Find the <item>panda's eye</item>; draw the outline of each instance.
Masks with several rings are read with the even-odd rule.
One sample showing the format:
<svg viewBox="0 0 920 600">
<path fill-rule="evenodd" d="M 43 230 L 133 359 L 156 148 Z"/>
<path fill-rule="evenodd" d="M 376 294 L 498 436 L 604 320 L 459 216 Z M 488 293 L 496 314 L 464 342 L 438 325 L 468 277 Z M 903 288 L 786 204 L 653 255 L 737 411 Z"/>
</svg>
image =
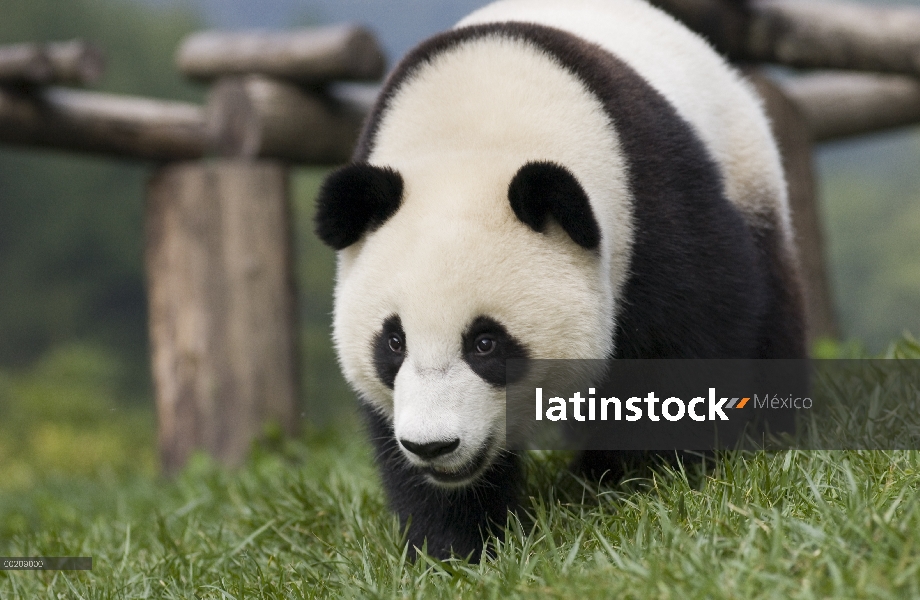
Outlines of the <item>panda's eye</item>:
<svg viewBox="0 0 920 600">
<path fill-rule="evenodd" d="M 391 351 L 395 353 L 402 354 L 404 347 L 402 337 L 395 333 L 391 333 L 388 338 L 388 346 Z"/>
<path fill-rule="evenodd" d="M 487 335 L 481 335 L 475 340 L 474 349 L 478 355 L 486 355 L 492 352 L 496 345 L 495 339 Z"/>
</svg>

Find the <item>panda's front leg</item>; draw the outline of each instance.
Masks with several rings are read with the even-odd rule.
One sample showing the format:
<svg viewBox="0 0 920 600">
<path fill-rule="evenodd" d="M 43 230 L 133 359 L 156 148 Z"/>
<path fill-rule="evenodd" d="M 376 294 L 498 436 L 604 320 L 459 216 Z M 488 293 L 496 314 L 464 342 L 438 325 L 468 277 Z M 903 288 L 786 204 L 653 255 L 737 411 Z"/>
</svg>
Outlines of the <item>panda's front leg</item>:
<svg viewBox="0 0 920 600">
<path fill-rule="evenodd" d="M 382 415 L 362 403 L 362 408 L 368 427 L 383 485 L 391 506 L 398 515 L 404 528 L 408 525 L 407 537 L 410 547 L 421 549 L 427 544 L 427 553 L 441 560 L 453 555 L 468 557 L 474 562 L 479 561 L 488 535 L 501 535 L 507 516 L 507 511 L 516 509 L 521 481 L 521 466 L 517 457 L 509 453 L 502 453 L 475 482 L 465 487 L 447 488 L 431 482 L 425 474 L 406 460 L 397 444 L 392 427 Z"/>
</svg>

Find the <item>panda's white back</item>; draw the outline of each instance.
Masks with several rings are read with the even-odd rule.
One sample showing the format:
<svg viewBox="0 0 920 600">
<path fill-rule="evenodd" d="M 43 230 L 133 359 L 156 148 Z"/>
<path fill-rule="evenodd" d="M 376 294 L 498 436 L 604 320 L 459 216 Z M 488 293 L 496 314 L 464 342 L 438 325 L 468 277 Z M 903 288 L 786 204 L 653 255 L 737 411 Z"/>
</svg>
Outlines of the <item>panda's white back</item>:
<svg viewBox="0 0 920 600">
<path fill-rule="evenodd" d="M 684 27 L 669 15 L 640 0 L 501 0 L 476 11 L 460 21 L 456 27 L 499 22 L 520 22 L 540 24 L 567 31 L 604 48 L 631 66 L 674 106 L 680 115 L 691 123 L 722 169 L 728 198 L 750 217 L 765 215 L 780 228 L 788 244 L 791 238 L 785 182 L 780 159 L 756 94 L 704 40 Z"/>
</svg>

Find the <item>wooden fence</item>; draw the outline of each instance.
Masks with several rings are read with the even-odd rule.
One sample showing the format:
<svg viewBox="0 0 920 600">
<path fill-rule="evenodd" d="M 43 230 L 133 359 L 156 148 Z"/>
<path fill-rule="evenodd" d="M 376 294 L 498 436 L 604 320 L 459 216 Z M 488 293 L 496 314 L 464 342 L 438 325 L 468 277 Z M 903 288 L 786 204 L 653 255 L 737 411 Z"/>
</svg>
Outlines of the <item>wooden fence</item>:
<svg viewBox="0 0 920 600">
<path fill-rule="evenodd" d="M 167 473 L 180 468 L 194 449 L 204 449 L 227 464 L 239 464 L 267 421 L 278 422 L 286 433 L 294 433 L 298 420 L 297 334 L 290 231 L 289 170 L 291 164 L 338 164 L 347 161 L 373 97 L 326 85 L 332 81 L 377 81 L 384 72 L 383 54 L 373 36 L 361 27 L 343 26 L 276 33 L 228 34 L 208 31 L 186 39 L 176 56 L 180 70 L 189 77 L 211 83 L 205 106 L 91 92 L 55 84 L 89 84 L 100 77 L 102 59 L 98 50 L 82 42 L 0 48 L 0 143 L 102 154 L 117 158 L 156 161 L 145 201 L 145 254 L 153 378 L 155 386 L 161 462 Z"/>
<path fill-rule="evenodd" d="M 287 433 L 295 432 L 298 412 L 296 326 L 289 205 L 289 167 L 298 164 L 337 164 L 347 161 L 374 96 L 333 82 L 379 80 L 384 71 L 383 55 L 373 35 L 361 27 L 348 25 L 270 33 L 203 32 L 187 38 L 177 53 L 178 69 L 189 78 L 210 83 L 205 106 L 91 92 L 62 86 L 91 84 L 100 78 L 104 62 L 101 52 L 89 43 L 75 42 L 0 47 L 0 143 L 49 148 L 155 162 L 147 190 L 145 266 L 147 275 L 152 356 L 162 466 L 169 473 L 181 467 L 194 449 L 204 449 L 228 465 L 240 464 L 267 421 L 277 421 Z M 784 0 L 652 0 L 702 35 L 745 70 L 763 97 L 784 158 L 804 275 L 810 337 L 838 335 L 823 250 L 820 209 L 816 200 L 811 148 L 816 143 L 920 123 L 920 10 Z M 779 78 L 767 77 L 758 65 L 766 63 L 826 71 Z"/>
</svg>

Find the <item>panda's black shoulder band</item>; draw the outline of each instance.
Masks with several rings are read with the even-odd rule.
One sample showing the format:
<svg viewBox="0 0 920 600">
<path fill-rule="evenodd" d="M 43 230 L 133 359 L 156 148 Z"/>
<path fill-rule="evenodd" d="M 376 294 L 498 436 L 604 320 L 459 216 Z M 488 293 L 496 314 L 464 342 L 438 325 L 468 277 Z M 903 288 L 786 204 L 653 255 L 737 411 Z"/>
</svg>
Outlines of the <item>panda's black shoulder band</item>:
<svg viewBox="0 0 920 600">
<path fill-rule="evenodd" d="M 402 201 L 403 183 L 401 175 L 393 169 L 361 163 L 356 163 L 342 168 L 329 175 L 321 187 L 317 200 L 317 211 L 315 217 L 315 229 L 318 236 L 323 242 L 334 249 L 339 250 L 354 244 L 367 232 L 378 228 L 397 211 Z"/>
<path fill-rule="evenodd" d="M 587 195 L 575 177 L 565 168 L 557 164 L 549 162 L 529 162 L 520 168 L 509 185 L 508 195 L 511 206 L 516 216 L 525 224 L 534 230 L 540 232 L 544 230 L 547 217 L 552 217 L 575 242 L 586 249 L 595 249 L 599 246 L 601 237 L 599 226 L 593 214 Z"/>
</svg>

